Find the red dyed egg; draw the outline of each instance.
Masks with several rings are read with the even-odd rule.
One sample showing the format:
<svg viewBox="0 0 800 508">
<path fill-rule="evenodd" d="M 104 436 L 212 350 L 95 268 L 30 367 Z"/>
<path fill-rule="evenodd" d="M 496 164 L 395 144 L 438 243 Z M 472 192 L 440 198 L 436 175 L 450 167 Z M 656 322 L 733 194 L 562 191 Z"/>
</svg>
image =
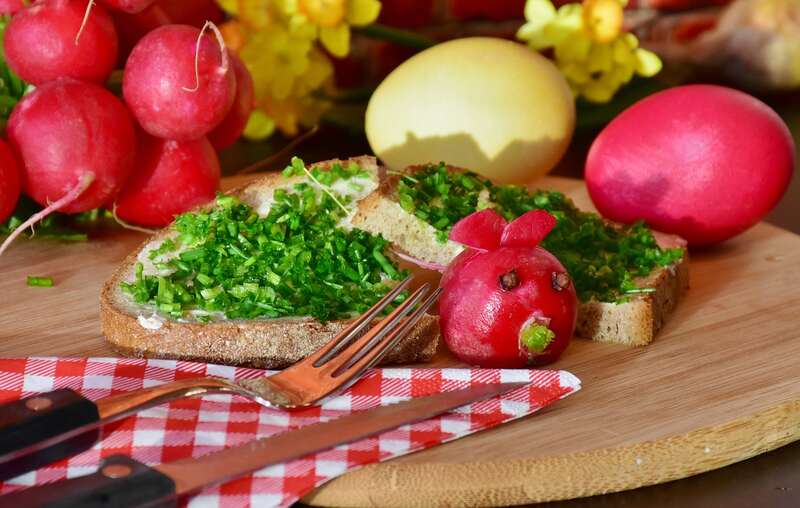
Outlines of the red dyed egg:
<svg viewBox="0 0 800 508">
<path fill-rule="evenodd" d="M 778 202 L 788 186 L 794 166 L 794 144 L 788 128 L 774 111 L 754 97 L 730 88 L 706 85 L 688 85 L 674 88 L 652 95 L 629 108 L 612 121 L 595 140 L 588 155 L 585 177 L 590 195 L 599 212 L 611 220 L 627 223 L 642 219 L 657 230 L 680 235 L 696 246 L 718 243 L 741 233 L 761 220 Z"/>
</svg>

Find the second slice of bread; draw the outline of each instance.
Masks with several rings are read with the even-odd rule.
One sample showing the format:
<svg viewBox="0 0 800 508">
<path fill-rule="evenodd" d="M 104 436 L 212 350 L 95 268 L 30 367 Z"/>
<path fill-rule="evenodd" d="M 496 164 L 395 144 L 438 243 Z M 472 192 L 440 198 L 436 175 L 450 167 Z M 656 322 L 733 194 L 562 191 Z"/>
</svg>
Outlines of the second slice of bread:
<svg viewBox="0 0 800 508">
<path fill-rule="evenodd" d="M 653 292 L 634 295 L 623 303 L 614 303 L 594 301 L 580 302 L 575 335 L 592 340 L 634 346 L 645 345 L 652 342 L 683 293 L 689 288 L 688 257 L 685 253 L 676 263 L 656 270 L 648 276 L 636 280 L 638 287 L 653 288 Z M 439 264 L 447 264 L 462 251 L 462 247 L 453 242 L 440 243 L 436 237 L 436 230 L 430 225 L 404 210 L 396 200 L 396 187 L 400 179 L 398 174 L 383 179 L 378 190 L 359 202 L 358 210 L 351 222 L 357 227 L 375 234 L 381 234 L 397 248 L 407 254 L 423 261 Z M 448 167 L 448 171 L 463 172 L 460 168 Z M 410 168 L 410 172 L 418 171 L 423 168 Z"/>
</svg>

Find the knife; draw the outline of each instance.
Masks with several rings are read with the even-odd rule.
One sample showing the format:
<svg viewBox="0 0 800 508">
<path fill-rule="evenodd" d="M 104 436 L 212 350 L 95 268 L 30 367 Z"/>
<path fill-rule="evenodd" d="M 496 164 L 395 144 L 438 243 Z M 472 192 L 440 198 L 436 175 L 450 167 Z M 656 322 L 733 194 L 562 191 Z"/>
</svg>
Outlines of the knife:
<svg viewBox="0 0 800 508">
<path fill-rule="evenodd" d="M 207 486 L 227 481 L 270 465 L 282 463 L 388 431 L 402 425 L 421 421 L 458 407 L 495 396 L 527 385 L 529 383 L 502 383 L 485 385 L 440 393 L 355 413 L 329 421 L 314 424 L 215 452 L 198 458 L 188 458 L 151 467 L 147 466 L 124 455 L 114 455 L 104 460 L 97 472 L 89 475 L 47 484 L 0 496 L 0 506 L 30 507 L 89 508 L 174 506 L 177 497 L 191 493 Z"/>
<path fill-rule="evenodd" d="M 99 427 L 174 398 L 178 395 L 192 395 L 215 392 L 223 393 L 230 392 L 226 382 L 209 379 L 206 391 L 199 390 L 193 378 L 164 384 L 106 397 L 93 401 L 70 389 L 59 389 L 46 393 L 42 393 L 0 405 L 0 481 L 6 480 L 91 448 L 99 436 Z"/>
</svg>

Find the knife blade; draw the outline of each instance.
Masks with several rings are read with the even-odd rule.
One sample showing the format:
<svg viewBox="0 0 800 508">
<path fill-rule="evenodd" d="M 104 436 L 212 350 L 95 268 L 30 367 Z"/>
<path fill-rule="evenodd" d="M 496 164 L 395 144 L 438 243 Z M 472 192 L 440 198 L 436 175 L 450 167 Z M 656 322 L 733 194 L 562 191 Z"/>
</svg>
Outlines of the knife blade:
<svg viewBox="0 0 800 508">
<path fill-rule="evenodd" d="M 359 412 L 260 439 L 195 458 L 189 458 L 150 467 L 122 455 L 111 456 L 102 463 L 97 472 L 89 475 L 35 487 L 5 495 L 0 497 L 0 506 L 30 507 L 89 508 L 172 506 L 176 497 L 191 493 L 203 487 L 227 481 L 270 465 L 278 464 L 375 435 L 403 425 L 421 421 L 467 404 L 489 398 L 527 385 L 529 383 L 501 383 L 484 385 L 440 393 Z"/>
</svg>

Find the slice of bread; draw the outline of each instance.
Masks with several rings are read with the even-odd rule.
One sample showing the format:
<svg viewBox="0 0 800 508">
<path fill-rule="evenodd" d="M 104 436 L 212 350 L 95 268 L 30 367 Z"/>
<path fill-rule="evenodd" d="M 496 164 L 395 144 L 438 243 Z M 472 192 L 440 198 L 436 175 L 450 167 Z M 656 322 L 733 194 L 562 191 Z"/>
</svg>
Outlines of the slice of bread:
<svg viewBox="0 0 800 508">
<path fill-rule="evenodd" d="M 654 292 L 637 294 L 624 303 L 613 303 L 594 301 L 582 302 L 579 307 L 576 334 L 581 337 L 599 341 L 635 346 L 646 345 L 652 341 L 681 296 L 688 288 L 688 257 L 685 253 L 680 260 L 669 266 L 656 270 L 648 276 L 636 280 L 638 287 L 655 288 Z M 436 231 L 432 226 L 404 210 L 399 204 L 396 197 L 396 187 L 400 180 L 401 175 L 392 175 L 383 179 L 378 190 L 359 202 L 358 209 L 351 222 L 355 227 L 377 234 L 381 234 L 402 252 L 422 261 L 439 264 L 447 264 L 462 250 L 462 246 L 450 241 L 441 244 L 436 237 Z M 657 235 L 658 241 L 671 244 L 662 247 L 673 247 L 679 245 L 679 239 L 665 235 Z M 412 174 L 419 171 L 424 167 L 413 167 L 406 170 Z M 463 169 L 448 166 L 448 171 L 463 173 Z M 488 201 L 488 196 L 478 198 Z"/>
<path fill-rule="evenodd" d="M 162 241 L 174 233 L 171 228 L 166 228 L 146 241 L 128 257 L 105 284 L 100 295 L 101 327 L 108 343 L 121 354 L 137 357 L 181 359 L 265 368 L 282 368 L 296 362 L 319 348 L 348 325 L 349 321 L 334 321 L 322 323 L 310 317 L 237 320 L 221 320 L 204 323 L 191 319 L 176 320 L 157 313 L 151 308 L 135 303 L 121 288 L 121 282 L 133 280 L 136 262 L 147 262 L 146 253 L 160 245 Z M 411 363 L 429 361 L 437 349 L 440 334 L 437 317 L 426 315 L 387 357 L 383 363 Z M 306 178 L 295 176 L 287 178 L 279 174 L 269 174 L 230 192 L 263 214 L 268 211 L 275 189 L 291 186 Z M 337 162 L 344 164 L 354 162 L 371 174 L 372 186 L 366 185 L 361 195 L 352 197 L 358 199 L 370 193 L 385 175 L 373 157 L 360 157 L 342 161 L 333 160 L 314 164 L 314 167 L 326 168 Z M 151 262 L 147 270 L 155 270 Z"/>
</svg>

